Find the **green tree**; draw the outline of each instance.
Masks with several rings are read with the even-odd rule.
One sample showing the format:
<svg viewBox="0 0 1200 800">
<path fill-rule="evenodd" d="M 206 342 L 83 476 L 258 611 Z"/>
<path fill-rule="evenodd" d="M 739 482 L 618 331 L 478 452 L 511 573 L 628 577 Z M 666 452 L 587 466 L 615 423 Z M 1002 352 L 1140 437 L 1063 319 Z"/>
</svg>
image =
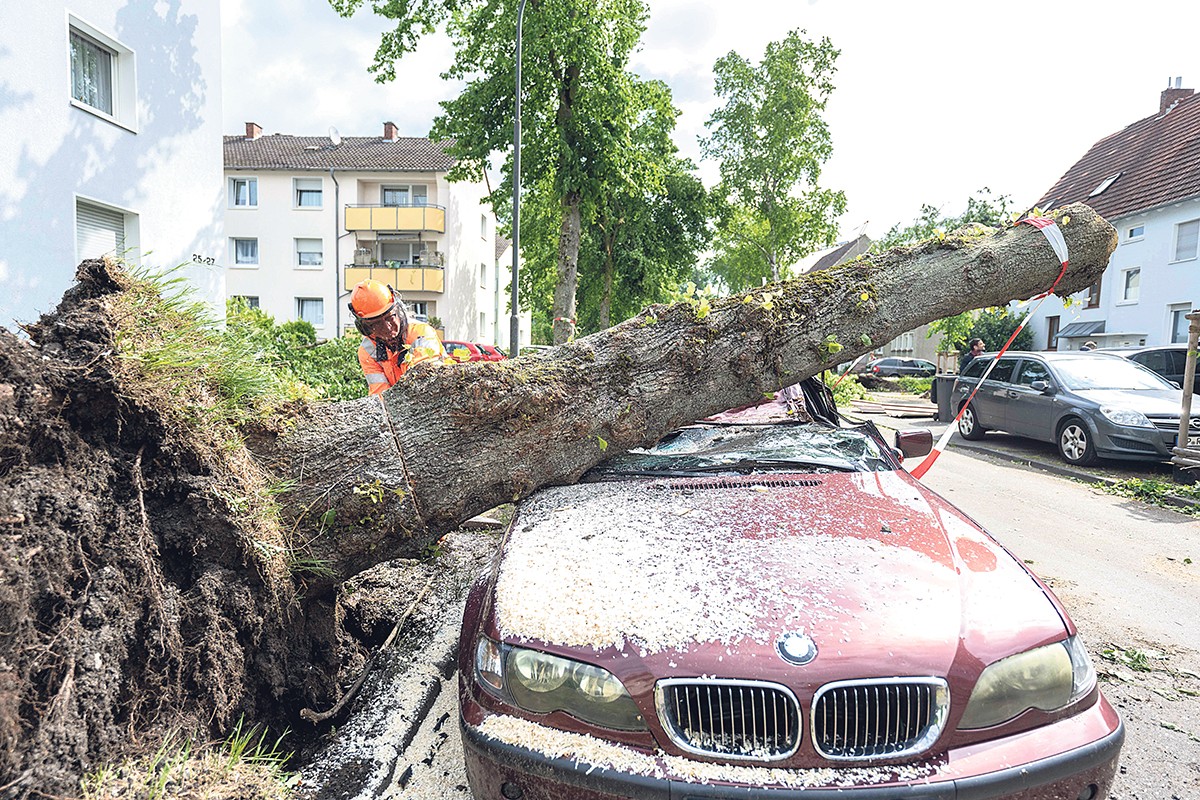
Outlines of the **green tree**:
<svg viewBox="0 0 1200 800">
<path fill-rule="evenodd" d="M 732 51 L 715 63 L 716 94 L 726 102 L 706 122 L 712 135 L 702 141 L 704 154 L 719 161 L 721 179 L 714 193 L 721 203 L 714 246 L 713 268 L 733 292 L 759 285 L 764 277 L 778 282 L 784 269 L 806 254 L 833 242 L 836 236 L 835 219 L 845 210 L 845 193 L 823 189 L 818 184 L 822 166 L 832 152 L 831 138 L 822 114 L 833 88 L 832 78 L 838 53 L 827 37 L 816 43 L 803 38 L 805 31 L 792 31 L 781 41 L 768 43 L 762 61 L 756 65 Z"/>
<path fill-rule="evenodd" d="M 999 349 L 1008 339 L 1019 325 L 1023 314 L 1012 314 L 1008 308 L 987 308 L 978 314 L 965 341 L 975 338 L 981 338 L 987 348 L 994 351 Z M 1028 350 L 1033 348 L 1034 342 L 1032 331 L 1026 326 L 1009 347 L 1014 350 Z"/>
</svg>

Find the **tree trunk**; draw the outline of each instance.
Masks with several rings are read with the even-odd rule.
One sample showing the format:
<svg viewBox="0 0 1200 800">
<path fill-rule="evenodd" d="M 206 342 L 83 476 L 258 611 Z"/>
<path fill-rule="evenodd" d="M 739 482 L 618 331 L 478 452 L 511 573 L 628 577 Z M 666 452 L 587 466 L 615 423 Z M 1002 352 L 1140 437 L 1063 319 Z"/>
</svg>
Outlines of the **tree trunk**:
<svg viewBox="0 0 1200 800">
<path fill-rule="evenodd" d="M 612 296 L 615 270 L 614 257 L 614 241 L 616 237 L 615 229 L 616 223 L 613 223 L 612 229 L 602 229 L 602 238 L 604 253 L 604 272 L 603 293 L 599 304 L 597 324 L 599 330 L 606 330 L 611 323 Z"/>
<path fill-rule="evenodd" d="M 298 480 L 288 505 L 303 528 L 312 531 L 324 513 L 327 530 L 314 537 L 313 546 L 342 579 L 383 560 L 416 554 L 467 518 L 547 485 L 568 483 L 614 452 L 652 443 L 672 428 L 751 401 L 873 349 L 906 330 L 969 309 L 998 305 L 1047 291 L 1062 266 L 1041 232 L 1026 224 L 984 234 L 973 232 L 873 256 L 714 303 L 703 319 L 687 304 L 654 307 L 612 328 L 540 354 L 502 362 L 475 362 L 449 368 L 416 370 L 379 398 L 309 407 L 287 434 L 257 444 L 278 474 Z M 1057 289 L 1063 295 L 1084 289 L 1099 279 L 1117 242 L 1114 229 L 1087 206 L 1073 204 L 1059 221 L 1070 250 L 1070 264 Z"/>
<path fill-rule="evenodd" d="M 562 344 L 571 340 L 575 333 L 576 294 L 578 279 L 578 258 L 581 234 L 580 197 L 574 192 L 566 194 L 562 201 L 564 210 L 559 237 L 557 281 L 554 296 L 553 344 Z"/>
</svg>

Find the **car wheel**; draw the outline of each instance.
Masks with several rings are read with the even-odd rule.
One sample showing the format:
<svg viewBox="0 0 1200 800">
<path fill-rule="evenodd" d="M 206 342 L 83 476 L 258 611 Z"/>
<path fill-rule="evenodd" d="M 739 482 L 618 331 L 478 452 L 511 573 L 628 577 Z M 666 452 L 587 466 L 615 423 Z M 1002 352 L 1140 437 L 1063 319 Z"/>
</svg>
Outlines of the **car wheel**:
<svg viewBox="0 0 1200 800">
<path fill-rule="evenodd" d="M 977 440 L 982 439 L 987 430 L 979 424 L 978 418 L 973 405 L 967 405 L 962 411 L 958 421 L 958 429 L 960 434 L 964 439 L 971 440 Z"/>
<path fill-rule="evenodd" d="M 1087 465 L 1093 463 L 1096 459 L 1095 447 L 1085 423 L 1076 418 L 1068 418 L 1060 428 L 1057 438 L 1057 444 L 1060 455 L 1066 462 L 1076 465 Z"/>
</svg>

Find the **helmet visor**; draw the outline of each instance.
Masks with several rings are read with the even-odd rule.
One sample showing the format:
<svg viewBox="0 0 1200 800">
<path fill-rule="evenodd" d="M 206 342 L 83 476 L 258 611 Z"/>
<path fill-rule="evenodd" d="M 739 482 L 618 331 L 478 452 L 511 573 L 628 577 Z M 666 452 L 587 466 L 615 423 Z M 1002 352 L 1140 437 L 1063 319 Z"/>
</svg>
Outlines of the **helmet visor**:
<svg viewBox="0 0 1200 800">
<path fill-rule="evenodd" d="M 394 303 L 389 309 L 376 317 L 361 319 L 362 324 L 366 327 L 370 336 L 386 340 L 393 340 L 399 338 L 403 328 L 403 319 L 398 304 Z"/>
</svg>

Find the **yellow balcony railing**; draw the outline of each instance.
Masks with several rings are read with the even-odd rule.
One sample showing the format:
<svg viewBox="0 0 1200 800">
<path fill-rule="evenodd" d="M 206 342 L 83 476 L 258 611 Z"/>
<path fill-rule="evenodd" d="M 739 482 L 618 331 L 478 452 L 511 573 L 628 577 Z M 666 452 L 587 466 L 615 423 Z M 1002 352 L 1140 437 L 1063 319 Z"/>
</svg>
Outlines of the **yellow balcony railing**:
<svg viewBox="0 0 1200 800">
<path fill-rule="evenodd" d="M 350 231 L 424 231 L 445 233 L 445 208 L 436 205 L 407 206 L 352 205 L 345 208 L 345 230 Z"/>
<path fill-rule="evenodd" d="M 346 266 L 344 291 L 351 291 L 355 285 L 364 280 L 371 279 L 382 282 L 391 286 L 402 295 L 406 292 L 444 292 L 444 269 L 439 266 L 407 266 L 389 267 L 385 265 L 368 265 L 364 266 Z"/>
</svg>

